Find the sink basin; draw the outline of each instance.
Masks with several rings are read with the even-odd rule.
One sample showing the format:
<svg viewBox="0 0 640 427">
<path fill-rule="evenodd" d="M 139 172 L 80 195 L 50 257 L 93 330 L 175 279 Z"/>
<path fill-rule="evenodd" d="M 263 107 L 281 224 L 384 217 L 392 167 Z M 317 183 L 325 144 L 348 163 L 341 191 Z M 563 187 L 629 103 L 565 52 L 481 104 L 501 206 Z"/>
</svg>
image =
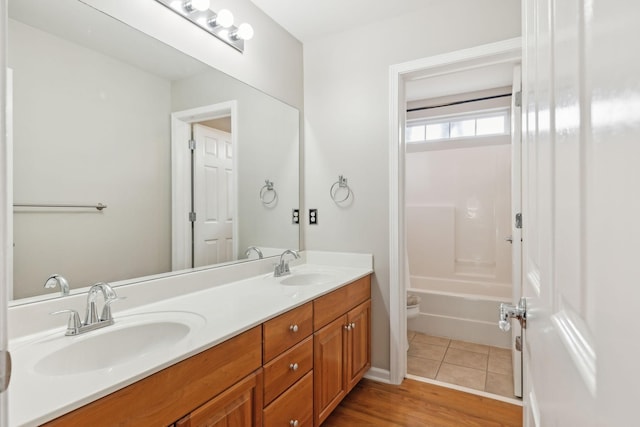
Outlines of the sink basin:
<svg viewBox="0 0 640 427">
<path fill-rule="evenodd" d="M 301 273 L 299 274 L 295 274 L 284 279 L 279 282 L 283 285 L 294 286 L 319 285 L 329 283 L 334 280 L 335 280 L 335 276 L 331 274 L 325 273 Z"/>
<path fill-rule="evenodd" d="M 189 336 L 192 331 L 204 324 L 205 319 L 195 313 L 183 312 L 158 312 L 138 315 L 126 316 L 121 319 L 116 318 L 114 325 L 73 337 L 60 337 L 40 344 L 41 348 L 37 350 L 44 355 L 32 366 L 35 372 L 42 375 L 57 376 L 82 373 L 106 369 L 141 358 L 151 352 L 168 349 Z"/>
</svg>

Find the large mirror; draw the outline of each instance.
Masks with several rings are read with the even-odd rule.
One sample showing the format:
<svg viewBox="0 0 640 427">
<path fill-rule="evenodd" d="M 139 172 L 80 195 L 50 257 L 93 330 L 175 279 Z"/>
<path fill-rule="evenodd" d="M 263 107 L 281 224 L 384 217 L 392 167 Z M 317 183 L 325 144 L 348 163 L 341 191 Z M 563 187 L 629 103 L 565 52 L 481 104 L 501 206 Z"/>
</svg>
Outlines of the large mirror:
<svg viewBox="0 0 640 427">
<path fill-rule="evenodd" d="M 202 63 L 76 0 L 9 0 L 9 54 L 11 105 L 9 127 L 13 150 L 13 183 L 14 299 L 60 295 L 60 290 L 42 288 L 50 274 L 61 274 L 76 289 L 98 282 L 126 283 L 153 275 L 247 260 L 246 250 L 257 246 L 266 257 L 299 245 L 299 227 L 292 222 L 292 209 L 298 209 L 299 111 Z"/>
</svg>

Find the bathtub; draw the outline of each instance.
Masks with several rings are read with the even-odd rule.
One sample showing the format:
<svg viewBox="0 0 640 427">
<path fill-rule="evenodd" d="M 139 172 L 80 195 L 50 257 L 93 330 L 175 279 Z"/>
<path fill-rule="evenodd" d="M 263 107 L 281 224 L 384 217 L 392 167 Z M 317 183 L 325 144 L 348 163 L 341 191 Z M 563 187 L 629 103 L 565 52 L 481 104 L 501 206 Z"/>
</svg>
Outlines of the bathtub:
<svg viewBox="0 0 640 427">
<path fill-rule="evenodd" d="M 427 334 L 476 343 L 506 348 L 511 348 L 511 334 L 503 332 L 497 326 L 500 303 L 511 302 L 512 285 L 468 280 L 457 280 L 414 276 L 410 276 L 410 286 L 406 293 L 420 296 L 421 300 L 418 316 L 408 320 L 408 330 Z"/>
</svg>

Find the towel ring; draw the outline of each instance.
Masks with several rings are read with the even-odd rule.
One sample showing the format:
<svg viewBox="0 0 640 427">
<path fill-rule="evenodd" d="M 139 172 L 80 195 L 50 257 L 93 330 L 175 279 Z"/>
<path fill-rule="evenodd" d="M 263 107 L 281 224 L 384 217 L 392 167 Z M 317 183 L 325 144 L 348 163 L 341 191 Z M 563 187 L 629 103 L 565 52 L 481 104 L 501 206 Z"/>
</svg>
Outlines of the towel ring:
<svg viewBox="0 0 640 427">
<path fill-rule="evenodd" d="M 259 195 L 261 202 L 266 206 L 271 206 L 276 201 L 277 197 L 277 193 L 274 187 L 273 182 L 265 179 L 265 185 L 261 189 Z M 268 200 L 267 195 L 272 192 L 273 193 L 272 198 Z"/>
<path fill-rule="evenodd" d="M 333 184 L 330 189 L 330 195 L 332 199 L 335 203 L 341 203 L 346 201 L 351 195 L 351 190 L 347 183 L 347 179 L 341 175 L 338 177 L 338 181 Z M 347 193 L 345 197 L 341 199 L 336 199 L 337 192 L 341 188 L 346 189 Z"/>
</svg>

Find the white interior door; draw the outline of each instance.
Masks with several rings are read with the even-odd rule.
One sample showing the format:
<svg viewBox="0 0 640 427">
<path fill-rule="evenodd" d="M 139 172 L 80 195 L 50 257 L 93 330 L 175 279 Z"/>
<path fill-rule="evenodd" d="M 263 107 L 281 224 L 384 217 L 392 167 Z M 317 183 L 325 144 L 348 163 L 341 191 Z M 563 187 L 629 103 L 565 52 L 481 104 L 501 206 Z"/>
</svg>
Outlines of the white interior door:
<svg viewBox="0 0 640 427">
<path fill-rule="evenodd" d="M 590 189 L 586 178 L 591 171 L 591 165 L 586 155 L 590 129 L 581 112 L 588 106 L 584 86 L 585 71 L 580 56 L 579 2 L 553 2 L 533 0 L 525 2 L 524 38 L 523 121 L 526 127 L 523 132 L 523 240 L 523 295 L 527 301 L 527 328 L 525 332 L 524 361 L 525 426 L 594 426 L 597 390 L 596 377 L 596 357 L 594 335 L 594 308 L 598 302 L 593 299 L 587 253 L 588 209 L 585 197 Z"/>
<path fill-rule="evenodd" d="M 12 90 L 11 74 L 6 65 L 6 1 L 0 1 L 0 154 L 0 212 L 4 212 L 0 216 L 0 286 L 0 427 L 8 426 L 8 393 L 7 388 L 10 375 L 10 357 L 8 351 L 8 338 L 7 311 L 9 294 L 9 289 L 12 285 L 12 216 L 13 212 L 12 187 L 12 145 L 11 136 L 12 110 Z"/>
<path fill-rule="evenodd" d="M 522 211 L 521 194 L 522 196 L 521 155 L 521 107 L 518 101 L 521 90 L 521 66 L 515 66 L 513 73 L 511 111 L 511 134 L 512 138 L 511 179 L 511 204 L 512 274 L 512 299 L 515 306 L 522 295 L 522 229 L 516 218 Z M 522 335 L 520 323 L 512 320 L 511 332 L 512 360 L 515 396 L 522 397 L 522 354 L 521 349 L 516 348 L 517 341 Z"/>
<path fill-rule="evenodd" d="M 195 124 L 193 128 L 193 135 L 196 145 L 194 152 L 194 184 L 193 193 L 196 218 L 194 225 L 194 267 L 219 263 L 234 260 L 233 245 L 233 221 L 234 215 L 233 208 L 235 204 L 233 200 L 233 158 L 231 134 L 201 125 Z"/>
<path fill-rule="evenodd" d="M 640 350 L 636 305 L 640 298 L 637 266 L 640 259 L 640 198 L 636 195 L 640 176 L 640 60 L 629 43 L 640 38 L 640 29 L 636 21 L 640 13 L 640 2 L 620 0 L 595 2 L 588 0 L 558 1 L 533 0 L 523 2 L 524 67 L 523 151 L 524 207 L 524 295 L 527 299 L 528 313 L 525 346 L 525 426 L 638 426 L 637 406 Z"/>
</svg>

